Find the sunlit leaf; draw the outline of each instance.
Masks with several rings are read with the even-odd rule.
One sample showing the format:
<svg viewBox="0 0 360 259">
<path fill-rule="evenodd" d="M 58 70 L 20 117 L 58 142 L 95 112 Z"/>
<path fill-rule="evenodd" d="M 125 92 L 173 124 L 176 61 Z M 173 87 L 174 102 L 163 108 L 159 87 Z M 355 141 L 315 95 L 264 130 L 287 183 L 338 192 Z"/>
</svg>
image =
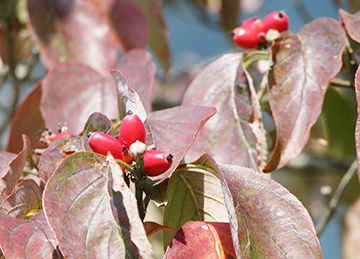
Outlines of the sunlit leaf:
<svg viewBox="0 0 360 259">
<path fill-rule="evenodd" d="M 214 158 L 219 163 L 237 164 L 253 168 L 258 168 L 258 152 L 256 148 L 257 139 L 251 127 L 249 122 L 252 110 L 251 96 L 248 81 L 242 67 L 242 61 L 243 55 L 240 53 L 233 53 L 224 55 L 209 65 L 198 74 L 189 86 L 184 96 L 182 105 L 194 105 L 199 104 L 207 106 L 216 107 L 218 113 L 212 117 L 200 132 L 188 153 L 187 160 L 193 160 L 200 156 L 203 152 L 209 152 Z"/>
<path fill-rule="evenodd" d="M 2 176 L 0 180 L 0 202 L 1 202 L 8 196 L 12 193 L 15 187 L 18 183 L 23 173 L 23 170 L 25 166 L 27 159 L 30 155 L 31 153 L 31 149 L 29 140 L 26 135 L 23 135 L 23 149 L 9 162 L 8 169 L 5 174 L 2 174 Z"/>
<path fill-rule="evenodd" d="M 217 223 L 198 221 L 190 221 L 183 225 L 178 231 L 168 247 L 164 256 L 164 259 L 171 258 L 192 258 L 196 259 L 205 258 L 236 258 L 232 243 L 230 227 L 230 223 Z"/>
<path fill-rule="evenodd" d="M 339 9 L 339 12 L 342 23 L 344 24 L 347 31 L 350 37 L 355 41 L 360 43 L 360 16 L 358 15 L 353 15 L 342 9 Z"/>
<path fill-rule="evenodd" d="M 110 69 L 114 67 L 117 57 L 117 50 L 109 27 L 85 2 L 75 0 L 67 1 L 47 0 L 49 1 L 39 0 L 27 1 L 29 16 L 29 27 L 33 41 L 35 42 L 39 49 L 41 59 L 46 68 L 51 69 L 57 64 L 68 61 L 79 62 L 90 66 L 100 72 L 107 73 Z"/>
<path fill-rule="evenodd" d="M 47 223 L 44 213 L 41 211 L 30 220 L 26 220 L 15 218 L 5 215 L 0 215 L 0 247 L 6 258 L 28 258 L 51 259 L 63 258 L 60 252 L 56 248 L 57 244 L 55 236 L 53 232 Z"/>
<path fill-rule="evenodd" d="M 273 45 L 271 50 L 272 62 L 272 66 L 269 73 L 269 83 L 268 87 L 269 99 L 277 131 L 277 137 L 275 147 L 272 155 L 264 171 L 272 171 L 284 166 L 288 163 L 300 153 L 307 142 L 310 134 L 310 130 L 318 118 L 321 111 L 324 97 L 328 84 L 339 71 L 342 65 L 342 54 L 346 44 L 345 39 L 346 39 L 345 32 L 338 22 L 330 18 L 321 18 L 311 22 L 306 25 L 295 35 L 290 33 L 284 34 Z"/>
<path fill-rule="evenodd" d="M 40 188 L 33 179 L 27 179 L 22 181 L 15 187 L 13 192 L 2 203 L 0 208 L 8 215 L 12 217 L 19 218 L 24 218 L 25 215 L 32 210 L 40 210 L 42 201 L 41 198 L 42 194 Z"/>
<path fill-rule="evenodd" d="M 169 180 L 168 191 L 168 205 L 165 207 L 163 224 L 177 230 L 185 223 L 188 221 L 209 221 L 224 222 L 228 221 L 228 214 L 225 207 L 223 194 L 221 188 L 221 183 L 218 177 L 211 172 L 207 171 L 206 167 L 209 160 L 213 161 L 211 157 L 207 155 L 204 155 L 193 163 L 196 167 L 192 168 L 181 167 L 174 172 Z M 164 245 L 167 246 L 174 235 L 166 231 L 164 234 Z"/>
<path fill-rule="evenodd" d="M 60 248 L 65 257 L 70 256 L 74 258 L 123 258 L 128 256 L 133 257 L 144 257 L 149 258 L 153 257 L 150 244 L 147 240 L 137 209 L 135 198 L 125 183 L 120 167 L 112 160 L 108 163 L 103 155 L 85 152 L 72 154 L 61 162 L 46 185 L 43 197 L 43 204 L 46 216 L 51 227 L 55 231 Z"/>
<path fill-rule="evenodd" d="M 81 137 L 77 136 L 72 136 L 70 137 L 62 138 L 52 143 L 43 153 L 40 157 L 39 162 L 39 175 L 41 180 L 46 183 L 56 168 L 62 160 L 70 154 L 77 152 L 85 151 L 90 149 Z"/>
<path fill-rule="evenodd" d="M 1 178 L 6 175 L 9 169 L 9 165 L 12 160 L 16 157 L 16 154 L 5 151 L 0 151 L 0 176 Z"/>
<path fill-rule="evenodd" d="M 308 212 L 299 200 L 284 187 L 270 178 L 266 175 L 248 168 L 232 165 L 220 165 L 218 172 L 222 185 L 226 207 L 229 213 L 230 222 L 235 251 L 238 257 L 251 258 L 322 258 L 320 246 L 312 220 Z"/>
<path fill-rule="evenodd" d="M 20 152 L 23 146 L 22 137 L 22 133 L 28 136 L 32 146 L 34 148 L 41 146 L 38 141 L 40 137 L 40 132 L 45 129 L 45 123 L 42 117 L 40 110 L 41 86 L 41 82 L 35 84 L 23 101 L 21 102 L 16 111 L 12 120 L 8 145 L 7 147 L 7 151 L 16 153 Z"/>
<path fill-rule="evenodd" d="M 41 103 L 41 112 L 48 128 L 55 131 L 59 125 L 66 125 L 71 132 L 76 133 L 80 133 L 89 117 L 93 112 L 100 112 L 111 118 L 118 118 L 116 94 L 116 87 L 110 77 L 105 77 L 96 71 L 89 67 L 78 63 L 68 63 L 60 65 L 46 75 L 43 81 Z"/>
<path fill-rule="evenodd" d="M 149 113 L 145 126 L 147 129 L 147 136 L 146 141 L 148 145 L 153 144 L 158 149 L 173 155 L 173 160 L 171 168 L 166 172 L 158 177 L 153 177 L 153 179 L 161 179 L 163 180 L 171 175 L 172 171 L 177 167 L 184 157 L 200 131 L 201 132 L 204 125 L 214 115 L 216 111 L 213 107 L 191 106 L 178 106 L 176 107 L 162 110 Z"/>
<path fill-rule="evenodd" d="M 151 110 L 152 100 L 152 89 L 154 82 L 156 70 L 156 64 L 152 61 L 152 57 L 150 53 L 142 49 L 136 49 L 131 51 L 130 51 L 123 55 L 117 68 L 126 78 L 128 80 L 129 84 L 138 94 L 148 114 Z"/>
<path fill-rule="evenodd" d="M 118 100 L 119 118 L 122 119 L 130 112 L 137 115 L 144 122 L 146 119 L 147 114 L 144 106 L 137 92 L 132 89 L 129 85 L 127 80 L 122 73 L 118 70 L 112 70 L 111 72 L 113 76 L 118 92 L 117 96 Z"/>
</svg>

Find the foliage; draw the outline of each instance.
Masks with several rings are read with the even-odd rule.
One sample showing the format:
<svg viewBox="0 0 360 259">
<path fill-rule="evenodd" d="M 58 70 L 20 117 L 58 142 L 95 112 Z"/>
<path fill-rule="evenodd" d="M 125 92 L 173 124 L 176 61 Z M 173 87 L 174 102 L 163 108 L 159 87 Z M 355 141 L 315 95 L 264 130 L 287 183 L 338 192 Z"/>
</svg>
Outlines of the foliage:
<svg viewBox="0 0 360 259">
<path fill-rule="evenodd" d="M 0 248 L 6 258 L 154 258 L 148 237 L 154 232 L 164 230 L 165 258 L 193 257 L 246 258 L 323 258 L 313 221 L 304 205 L 282 185 L 271 179 L 267 173 L 276 171 L 290 163 L 304 148 L 309 141 L 311 130 L 322 113 L 325 95 L 337 75 L 348 72 L 345 67 L 355 67 L 349 41 L 360 42 L 360 17 L 340 10 L 340 21 L 329 18 L 322 18 L 310 22 L 296 33 L 284 32 L 267 49 L 248 52 L 227 53 L 206 66 L 189 84 L 180 106 L 152 111 L 152 89 L 155 79 L 156 67 L 151 54 L 144 48 L 148 45 L 165 70 L 170 69 L 170 58 L 166 27 L 158 1 L 124 1 L 112 0 L 100 1 L 49 1 L 29 0 L 25 9 L 27 13 L 26 28 L 47 72 L 45 77 L 35 84 L 13 115 L 7 151 L 0 151 Z M 121 121 L 129 111 L 139 116 L 146 128 L 146 144 L 173 155 L 171 168 L 157 177 L 146 177 L 143 170 L 143 161 L 140 157 L 132 164 L 93 152 L 88 143 L 89 134 L 98 130 L 118 138 Z M 150 199 L 165 207 L 163 225 L 143 221 Z M 60 124 L 76 135 L 49 142 L 46 133 L 58 131 Z M 359 108 L 360 77 L 357 69 L 353 84 Z M 359 117 L 355 131 L 357 161 L 360 161 Z M 274 130 L 265 125 L 265 113 L 272 115 L 267 117 L 275 126 Z M 2 62 L 18 62 L 8 60 L 1 51 Z M 128 188 L 135 185 L 135 194 Z M 6 21 L 4 12 L 0 18 Z"/>
</svg>

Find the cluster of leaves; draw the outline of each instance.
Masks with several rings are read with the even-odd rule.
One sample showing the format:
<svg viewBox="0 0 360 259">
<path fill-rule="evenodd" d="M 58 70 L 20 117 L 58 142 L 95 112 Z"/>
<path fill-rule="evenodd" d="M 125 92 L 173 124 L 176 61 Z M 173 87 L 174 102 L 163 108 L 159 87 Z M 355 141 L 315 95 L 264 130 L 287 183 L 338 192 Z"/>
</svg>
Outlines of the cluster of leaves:
<svg viewBox="0 0 360 259">
<path fill-rule="evenodd" d="M 274 42 L 269 51 L 226 54 L 205 67 L 190 84 L 180 106 L 152 112 L 151 95 L 156 69 L 150 54 L 142 48 L 147 40 L 138 30 L 128 29 L 140 20 L 152 28 L 151 24 L 158 22 L 157 1 L 108 1 L 97 3 L 90 1 L 48 1 L 48 5 L 37 1 L 28 1 L 29 26 L 34 42 L 39 48 L 40 56 L 49 73 L 34 86 L 17 110 L 12 122 L 8 150 L 0 152 L 0 202 L 0 247 L 6 258 L 82 258 L 155 257 L 147 237 L 157 230 L 173 230 L 164 232 L 165 258 L 183 257 L 274 258 L 322 258 L 321 250 L 312 219 L 302 203 L 284 187 L 271 179 L 263 172 L 271 172 L 285 166 L 301 152 L 309 138 L 310 130 L 320 115 L 325 94 L 332 79 L 341 71 L 348 33 L 354 41 L 359 42 L 360 17 L 340 10 L 341 22 L 328 18 L 315 20 L 306 25 L 298 33 L 285 32 Z M 173 155 L 173 164 L 167 172 L 151 180 L 145 199 L 152 199 L 165 205 L 163 225 L 143 221 L 138 212 L 139 196 L 134 197 L 127 184 L 127 176 L 110 154 L 106 157 L 92 152 L 87 137 L 89 132 L 102 131 L 116 136 L 119 123 L 128 111 L 135 113 L 143 120 L 147 132 L 146 143 Z M 43 146 L 39 141 L 40 134 L 45 128 L 56 131 L 60 122 L 77 135 L 57 140 L 49 146 Z M 264 126 L 263 100 L 268 100 L 276 131 L 275 145 L 269 145 L 269 133 Z M 160 48 L 155 52 L 166 68 L 167 52 Z M 358 71 L 355 78 L 355 93 L 359 96 L 360 80 Z M 120 45 L 125 52 L 118 62 L 116 52 Z M 259 59 L 268 65 L 266 71 L 257 68 Z M 356 130 L 356 145 L 360 146 L 359 119 Z M 157 36 L 161 27 L 157 24 L 152 32 Z M 123 37 L 124 30 L 135 33 L 130 37 Z"/>
</svg>

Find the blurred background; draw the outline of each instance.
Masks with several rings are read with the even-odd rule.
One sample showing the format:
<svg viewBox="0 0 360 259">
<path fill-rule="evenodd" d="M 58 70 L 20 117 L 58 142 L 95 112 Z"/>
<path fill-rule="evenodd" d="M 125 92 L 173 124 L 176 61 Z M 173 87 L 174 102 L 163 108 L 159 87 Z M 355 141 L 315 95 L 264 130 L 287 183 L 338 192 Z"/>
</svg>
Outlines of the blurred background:
<svg viewBox="0 0 360 259">
<path fill-rule="evenodd" d="M 160 109 L 180 104 L 184 91 L 195 75 L 205 66 L 223 54 L 231 52 L 244 51 L 235 46 L 228 33 L 246 19 L 255 16 L 263 19 L 270 12 L 282 10 L 290 17 L 290 31 L 295 32 L 308 22 L 321 17 L 329 17 L 339 20 L 338 8 L 341 8 L 351 13 L 357 12 L 360 8 L 360 0 L 233 0 L 162 0 L 164 17 L 169 31 L 169 42 L 172 59 L 171 69 L 166 75 L 155 58 L 157 66 L 157 78 L 153 93 L 154 109 Z M 353 88 L 332 87 L 325 96 L 324 111 L 317 124 L 313 127 L 311 139 L 301 154 L 291 163 L 286 167 L 272 174 L 272 178 L 284 185 L 304 203 L 316 223 L 324 213 L 333 194 L 343 176 L 355 158 L 354 128 L 357 114 L 355 97 Z M 9 126 L 16 107 L 29 91 L 33 84 L 45 76 L 46 72 L 38 58 L 35 54 L 31 61 L 24 63 L 20 62 L 17 66 L 15 71 L 22 80 L 20 85 L 14 86 L 14 82 L 10 79 L 8 66 L 4 62 L 0 61 L 0 150 L 5 150 L 9 133 Z M 359 228 L 360 222 L 360 213 L 356 206 L 351 207 L 356 201 L 360 194 L 358 180 L 355 174 L 346 189 L 342 200 L 332 219 L 320 238 L 324 258 L 329 259 L 345 258 L 342 254 L 342 248 L 357 241 L 345 231 L 350 226 Z M 162 210 L 151 204 L 147 219 L 162 223 Z M 158 257 L 161 258 L 161 232 L 151 237 Z M 5 47 L 0 45 L 0 52 L 4 51 Z M 345 257 L 348 258 L 359 258 L 360 254 L 355 257 Z"/>
</svg>

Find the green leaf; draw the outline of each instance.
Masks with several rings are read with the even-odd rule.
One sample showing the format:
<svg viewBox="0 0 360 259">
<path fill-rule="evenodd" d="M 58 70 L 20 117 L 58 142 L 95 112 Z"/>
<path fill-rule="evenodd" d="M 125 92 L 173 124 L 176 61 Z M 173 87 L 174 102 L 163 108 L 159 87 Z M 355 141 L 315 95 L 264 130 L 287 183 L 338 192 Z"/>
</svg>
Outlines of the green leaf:
<svg viewBox="0 0 360 259">
<path fill-rule="evenodd" d="M 354 132 L 356 118 L 356 114 L 354 114 L 354 107 L 355 99 L 352 92 L 348 94 L 345 92 L 331 86 L 328 90 L 325 96 L 321 117 L 322 126 L 324 129 L 324 133 L 329 145 L 327 149 L 329 155 L 330 155 L 336 159 L 342 159 L 355 154 L 355 140 L 353 132 Z"/>
<path fill-rule="evenodd" d="M 209 155 L 204 155 L 193 163 L 193 167 L 189 166 L 187 167 L 181 166 L 174 172 L 169 181 L 168 190 L 168 203 L 165 208 L 164 217 L 164 225 L 172 228 L 176 230 L 188 221 L 211 221 L 224 222 L 228 221 L 228 215 L 224 204 L 224 200 L 221 188 L 221 184 L 219 178 L 210 171 L 206 170 L 209 160 L 213 161 Z M 164 244 L 166 248 L 173 236 L 172 233 L 164 232 Z"/>
</svg>

